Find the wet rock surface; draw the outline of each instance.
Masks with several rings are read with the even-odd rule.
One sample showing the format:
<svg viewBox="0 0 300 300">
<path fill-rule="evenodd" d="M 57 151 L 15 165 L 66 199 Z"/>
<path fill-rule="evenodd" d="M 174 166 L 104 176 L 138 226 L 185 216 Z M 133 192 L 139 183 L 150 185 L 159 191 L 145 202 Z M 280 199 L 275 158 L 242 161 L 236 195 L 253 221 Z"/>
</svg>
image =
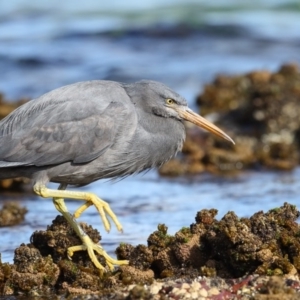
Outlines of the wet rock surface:
<svg viewBox="0 0 300 300">
<path fill-rule="evenodd" d="M 229 212 L 219 220 L 215 219 L 218 211 L 214 209 L 200 211 L 196 214 L 195 223 L 181 229 L 174 235 L 169 235 L 166 226 L 162 224 L 158 225 L 158 230 L 150 234 L 147 245 L 134 246 L 127 244 L 122 244 L 115 250 L 119 259 L 129 259 L 129 265 L 119 267 L 113 272 L 108 272 L 102 275 L 93 265 L 85 251 L 76 252 L 70 261 L 66 252 L 68 247 L 80 244 L 80 240 L 62 216 L 58 216 L 45 231 L 37 231 L 33 233 L 30 244 L 23 244 L 15 250 L 14 264 L 0 263 L 0 292 L 2 296 L 50 296 L 75 298 L 79 295 L 91 295 L 92 299 L 174 299 L 220 299 L 279 299 L 279 295 L 284 295 L 285 299 L 295 299 L 299 298 L 300 245 L 299 238 L 300 228 L 296 221 L 300 214 L 295 206 L 285 203 L 282 207 L 273 209 L 266 213 L 258 212 L 249 218 L 238 218 L 233 212 Z M 91 237 L 94 242 L 99 242 L 101 238 L 98 231 L 81 222 L 84 231 Z M 99 257 L 100 261 L 105 265 L 104 261 Z"/>
<path fill-rule="evenodd" d="M 300 271 L 300 265 L 298 264 L 300 249 L 299 236 L 300 228 L 296 220 L 300 214 L 296 207 L 285 203 L 283 207 L 265 213 L 259 212 L 248 218 L 238 218 L 234 212 L 228 212 L 219 222 L 216 218 L 217 209 L 203 210 L 197 213 L 196 222 L 187 227 L 180 230 L 173 236 L 167 235 L 167 228 L 163 225 L 158 225 L 158 230 L 151 234 L 148 239 L 148 247 L 142 246 L 133 247 L 129 245 L 122 245 L 116 250 L 120 259 L 128 259 L 133 266 L 144 271 L 151 268 L 156 278 L 188 276 L 192 278 L 198 276 L 218 276 L 224 278 L 237 278 L 252 273 L 263 275 L 280 275 L 284 274 L 295 275 Z M 148 257 L 140 262 L 139 257 Z"/>
<path fill-rule="evenodd" d="M 4 204 L 0 210 L 0 227 L 11 226 L 16 225 L 24 221 L 25 215 L 27 213 L 27 209 L 25 207 L 21 207 L 18 203 L 14 202 L 9 202 Z"/>
</svg>

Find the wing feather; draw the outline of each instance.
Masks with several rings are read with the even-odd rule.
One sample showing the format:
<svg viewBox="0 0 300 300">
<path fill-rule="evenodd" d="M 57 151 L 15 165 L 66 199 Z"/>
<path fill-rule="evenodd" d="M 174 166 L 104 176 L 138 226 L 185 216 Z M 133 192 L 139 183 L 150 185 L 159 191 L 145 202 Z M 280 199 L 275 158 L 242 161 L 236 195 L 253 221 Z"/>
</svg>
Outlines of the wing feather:
<svg viewBox="0 0 300 300">
<path fill-rule="evenodd" d="M 127 118 L 126 101 L 118 101 L 118 97 L 128 98 L 121 85 L 114 83 L 103 85 L 101 81 L 92 81 L 63 87 L 47 94 L 22 106 L 0 122 L 0 167 L 8 166 L 27 165 L 43 166 L 62 163 L 69 161 L 76 163 L 83 163 L 88 162 L 98 157 L 114 144 L 118 128 L 115 121 L 117 117 L 121 122 Z"/>
</svg>

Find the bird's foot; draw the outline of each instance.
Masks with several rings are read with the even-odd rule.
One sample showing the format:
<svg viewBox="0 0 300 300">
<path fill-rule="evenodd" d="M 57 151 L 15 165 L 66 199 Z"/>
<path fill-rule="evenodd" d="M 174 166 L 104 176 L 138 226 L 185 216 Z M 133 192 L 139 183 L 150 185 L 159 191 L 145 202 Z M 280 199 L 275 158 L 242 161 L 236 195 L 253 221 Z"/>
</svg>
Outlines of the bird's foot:
<svg viewBox="0 0 300 300">
<path fill-rule="evenodd" d="M 110 270 L 111 271 L 113 271 L 115 265 L 127 265 L 129 262 L 126 260 L 118 260 L 111 258 L 101 246 L 102 245 L 94 243 L 87 235 L 81 237 L 83 243 L 82 245 L 74 246 L 68 248 L 67 253 L 70 260 L 74 253 L 74 252 L 81 251 L 87 251 L 89 256 L 91 260 L 98 269 L 102 272 L 106 272 L 107 270 L 99 261 L 95 254 L 96 251 L 96 253 L 102 255 L 105 260 L 106 264 Z"/>
<path fill-rule="evenodd" d="M 109 216 L 115 224 L 118 230 L 122 232 L 122 226 L 118 220 L 116 216 L 111 209 L 108 203 L 104 201 L 94 194 L 90 193 L 65 190 L 66 185 L 61 185 L 59 190 L 55 190 L 49 189 L 44 185 L 39 184 L 35 184 L 34 189 L 35 193 L 45 198 L 50 197 L 54 199 L 60 199 L 69 198 L 77 200 L 86 201 L 82 206 L 78 208 L 74 214 L 74 217 L 77 218 L 89 207 L 93 205 L 95 206 L 99 213 L 103 222 L 105 228 L 108 233 L 111 227 L 108 217 Z M 57 209 L 61 212 L 66 212 L 67 210 L 63 203 L 64 208 L 60 208 L 58 203 Z"/>
<path fill-rule="evenodd" d="M 115 224 L 118 230 L 122 232 L 123 231 L 122 226 L 118 220 L 116 216 L 110 207 L 109 204 L 95 195 L 89 192 L 86 196 L 85 200 L 87 200 L 86 202 L 75 211 L 74 216 L 75 218 L 79 218 L 80 215 L 89 207 L 93 205 L 95 206 L 100 215 L 104 225 L 105 231 L 109 232 L 111 228 L 111 225 L 109 221 L 107 216 L 109 216 Z"/>
</svg>

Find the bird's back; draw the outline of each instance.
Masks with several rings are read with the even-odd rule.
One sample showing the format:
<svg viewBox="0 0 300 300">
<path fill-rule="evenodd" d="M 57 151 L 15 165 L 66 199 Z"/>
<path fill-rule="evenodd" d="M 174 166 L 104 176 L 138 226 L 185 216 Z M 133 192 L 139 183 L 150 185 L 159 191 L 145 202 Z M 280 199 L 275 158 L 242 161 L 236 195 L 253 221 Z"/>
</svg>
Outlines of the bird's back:
<svg viewBox="0 0 300 300">
<path fill-rule="evenodd" d="M 0 122 L 0 178 L 4 178 L 10 174 L 19 167 L 26 167 L 31 170 L 35 167 L 51 166 L 67 162 L 84 163 L 91 161 L 107 150 L 114 142 L 119 127 L 132 111 L 132 105 L 128 96 L 120 84 L 116 82 L 102 81 L 91 81 L 73 84 L 52 91 L 23 105 L 14 111 Z M 12 168 L 9 173 L 8 168 Z"/>
</svg>

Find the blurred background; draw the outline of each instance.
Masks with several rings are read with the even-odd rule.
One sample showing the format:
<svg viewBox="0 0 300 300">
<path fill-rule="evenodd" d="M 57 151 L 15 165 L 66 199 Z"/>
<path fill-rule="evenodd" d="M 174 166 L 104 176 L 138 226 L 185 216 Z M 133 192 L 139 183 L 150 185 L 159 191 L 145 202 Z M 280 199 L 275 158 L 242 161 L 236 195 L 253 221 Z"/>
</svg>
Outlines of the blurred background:
<svg viewBox="0 0 300 300">
<path fill-rule="evenodd" d="M 211 83 L 217 74 L 235 75 L 260 70 L 277 71 L 283 63 L 300 63 L 300 4 L 298 0 L 239 0 L 190 1 L 184 0 L 104 1 L 94 0 L 76 1 L 64 0 L 40 1 L 12 0 L 0 2 L 0 91 L 8 103 L 21 99 L 31 99 L 55 88 L 79 81 L 98 79 L 132 82 L 142 79 L 151 79 L 163 82 L 185 97 L 192 108 L 196 108 L 196 98 L 203 90 L 205 84 Z M 146 243 L 147 238 L 159 223 L 165 222 L 171 233 L 194 222 L 195 213 L 204 208 L 218 208 L 220 219 L 228 210 L 232 210 L 239 216 L 249 216 L 259 210 L 265 210 L 282 205 L 284 200 L 297 205 L 299 201 L 299 182 L 300 170 L 297 168 L 288 172 L 266 170 L 262 171 L 246 171 L 234 177 L 222 178 L 207 174 L 192 177 L 162 178 L 154 170 L 142 176 L 138 175 L 118 182 L 97 182 L 83 189 L 96 193 L 109 202 L 123 225 L 125 233 L 119 234 L 114 228 L 108 236 L 104 231 L 98 214 L 91 208 L 80 218 L 100 230 L 103 238 L 103 245 L 112 253 L 119 242 Z M 14 249 L 22 242 L 27 243 L 32 232 L 44 229 L 57 214 L 51 200 L 39 198 L 31 195 L 16 195 L 0 193 L 1 202 L 14 199 L 19 200 L 29 211 L 22 225 L 0 229 L 1 241 L 0 249 L 3 261 L 12 261 Z M 74 211 L 79 202 L 66 201 L 70 211 Z"/>
<path fill-rule="evenodd" d="M 298 0 L 247 0 L 243 1 L 229 0 L 204 1 L 198 0 L 178 0 L 160 1 L 156 0 L 136 1 L 99 1 L 95 0 L 75 1 L 40 1 L 13 0 L 1 2 L 0 17 L 0 62 L 1 74 L 0 89 L 8 99 L 15 99 L 19 97 L 35 97 L 54 88 L 77 81 L 95 79 L 105 79 L 129 82 L 145 78 L 163 81 L 192 101 L 205 83 L 210 82 L 216 73 L 239 73 L 259 69 L 275 70 L 283 63 L 294 61 L 299 62 L 300 56 L 299 46 L 300 40 L 300 5 Z"/>
</svg>

